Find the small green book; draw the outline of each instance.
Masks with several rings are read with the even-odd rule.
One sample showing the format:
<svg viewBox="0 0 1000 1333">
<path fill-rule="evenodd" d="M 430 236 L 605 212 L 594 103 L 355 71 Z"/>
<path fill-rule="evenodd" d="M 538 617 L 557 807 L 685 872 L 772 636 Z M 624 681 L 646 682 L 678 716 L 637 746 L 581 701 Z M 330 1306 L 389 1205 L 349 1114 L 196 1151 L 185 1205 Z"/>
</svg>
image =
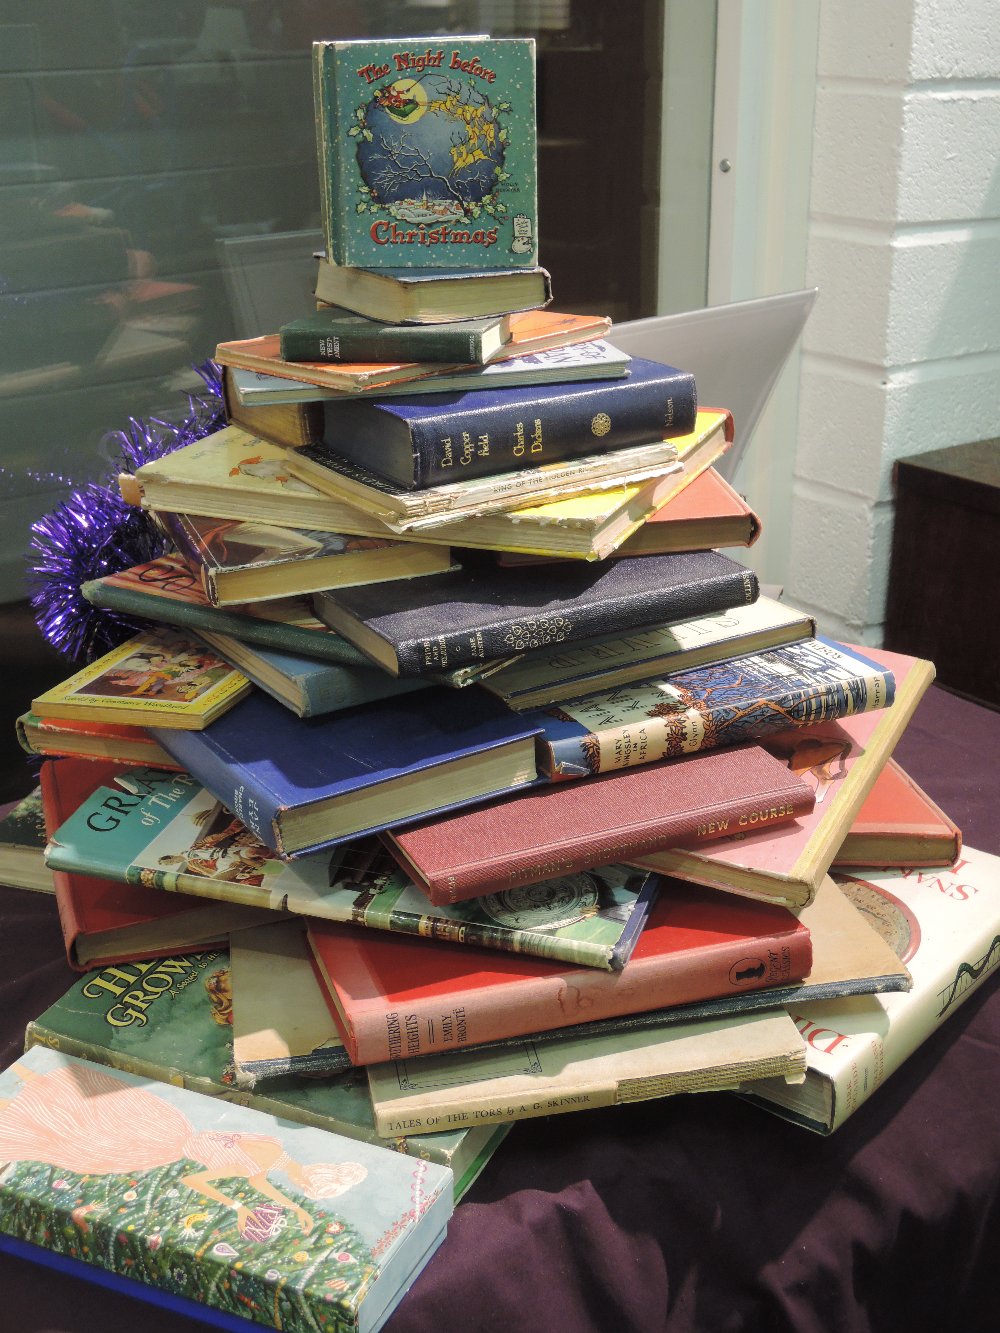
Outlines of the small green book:
<svg viewBox="0 0 1000 1333">
<path fill-rule="evenodd" d="M 409 362 L 483 365 L 499 352 L 510 339 L 510 316 L 495 316 L 436 324 L 395 325 L 367 318 L 336 307 L 327 307 L 282 325 L 279 331 L 280 353 L 285 361 L 375 363 Z"/>
</svg>

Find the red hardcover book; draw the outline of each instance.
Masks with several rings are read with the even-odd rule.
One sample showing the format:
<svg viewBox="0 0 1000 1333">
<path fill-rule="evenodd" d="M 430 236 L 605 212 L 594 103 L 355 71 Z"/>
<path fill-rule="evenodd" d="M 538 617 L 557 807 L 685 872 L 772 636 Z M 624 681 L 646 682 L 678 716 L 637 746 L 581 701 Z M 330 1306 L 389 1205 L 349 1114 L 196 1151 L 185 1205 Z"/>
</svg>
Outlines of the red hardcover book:
<svg viewBox="0 0 1000 1333">
<path fill-rule="evenodd" d="M 79 971 L 120 962 L 164 956 L 225 942 L 230 931 L 279 919 L 282 914 L 228 903 L 219 903 L 88 876 L 53 871 L 55 894 L 69 965 Z M 40 781 L 47 837 L 52 834 L 99 786 L 112 786 L 122 764 L 67 758 L 47 761 L 41 766 Z M 123 788 L 122 803 L 135 801 Z M 116 818 L 114 809 L 107 810 L 108 823 Z"/>
<path fill-rule="evenodd" d="M 446 1052 L 478 1044 L 793 982 L 809 975 L 812 957 L 810 932 L 786 909 L 671 880 L 664 887 L 627 966 L 619 973 L 478 950 L 458 950 L 436 942 L 313 921 L 308 925 L 308 937 L 332 1012 L 351 1060 L 358 1065 Z"/>
<path fill-rule="evenodd" d="M 835 867 L 870 866 L 902 868 L 951 865 L 956 861 L 962 849 L 962 834 L 957 826 L 895 761 L 890 759 L 878 777 L 842 844 L 833 863 Z"/>
<path fill-rule="evenodd" d="M 497 891 L 504 891 L 636 856 L 663 847 L 690 845 L 793 819 L 812 810 L 815 796 L 811 786 L 758 746 L 746 746 L 609 773 L 582 783 L 556 785 L 529 790 L 483 806 L 432 819 L 381 835 L 392 854 L 435 904 L 449 904 Z"/>
</svg>

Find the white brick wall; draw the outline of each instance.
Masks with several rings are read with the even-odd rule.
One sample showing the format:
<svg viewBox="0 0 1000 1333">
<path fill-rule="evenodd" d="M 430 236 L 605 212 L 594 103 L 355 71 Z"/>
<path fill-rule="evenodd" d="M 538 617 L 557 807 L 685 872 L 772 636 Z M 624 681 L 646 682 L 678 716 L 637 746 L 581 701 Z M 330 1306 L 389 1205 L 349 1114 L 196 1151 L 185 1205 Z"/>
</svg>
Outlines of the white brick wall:
<svg viewBox="0 0 1000 1333">
<path fill-rule="evenodd" d="M 1000 31 L 995 0 L 822 0 L 807 277 L 821 291 L 804 340 L 789 572 L 785 582 L 788 599 L 816 614 L 823 629 L 856 641 L 880 642 L 892 529 L 891 468 L 895 458 L 1000 434 L 1000 299 Z"/>
</svg>

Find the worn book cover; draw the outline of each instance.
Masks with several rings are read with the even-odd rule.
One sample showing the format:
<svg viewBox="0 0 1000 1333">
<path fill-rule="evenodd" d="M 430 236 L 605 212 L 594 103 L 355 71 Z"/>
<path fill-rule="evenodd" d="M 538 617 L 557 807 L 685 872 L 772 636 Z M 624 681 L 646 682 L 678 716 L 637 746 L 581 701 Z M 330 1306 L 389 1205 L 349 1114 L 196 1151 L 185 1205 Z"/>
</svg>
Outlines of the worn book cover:
<svg viewBox="0 0 1000 1333">
<path fill-rule="evenodd" d="M 876 780 L 836 854 L 834 867 L 867 866 L 890 867 L 951 866 L 962 850 L 962 834 L 956 824 L 894 760 L 890 759 Z"/>
<path fill-rule="evenodd" d="M 204 729 L 251 691 L 251 682 L 196 639 L 167 629 L 150 629 L 124 642 L 31 701 L 31 713 L 40 718 L 92 719 L 97 722 L 194 730 Z"/>
<path fill-rule="evenodd" d="M 800 906 L 810 901 L 896 743 L 935 676 L 932 663 L 881 649 L 863 648 L 864 655 L 893 674 L 896 694 L 891 708 L 857 714 L 834 721 L 787 732 L 768 740 L 764 746 L 814 787 L 817 802 L 811 814 L 785 828 L 766 830 L 696 848 L 661 851 L 639 859 L 644 864 L 665 873 L 734 891 Z"/>
<path fill-rule="evenodd" d="M 197 952 L 178 953 L 153 961 L 122 961 L 111 968 L 96 968 L 82 975 L 67 992 L 26 1027 L 25 1047 L 40 1045 L 147 1078 L 246 1105 L 304 1124 L 365 1142 L 378 1142 L 365 1079 L 351 1066 L 341 1048 L 339 1067 L 329 1063 L 325 1079 L 287 1075 L 268 1079 L 251 1089 L 237 1086 L 234 1068 L 234 994 L 230 950 L 218 948 Z M 498 1131 L 490 1125 L 430 1136 L 399 1137 L 385 1146 L 450 1167 L 454 1171 L 456 1196 L 474 1179 L 495 1144 Z M 255 929 L 234 934 L 245 954 Z"/>
<path fill-rule="evenodd" d="M 304 596 L 319 590 L 443 572 L 453 566 L 448 546 L 278 526 L 257 521 L 223 519 L 154 510 L 155 520 L 199 578 L 211 606 L 230 606 L 282 597 Z"/>
<path fill-rule="evenodd" d="M 184 895 L 170 895 L 112 878 L 53 870 L 55 895 L 68 963 L 76 970 L 133 959 L 154 957 L 225 941 L 230 931 L 273 920 L 271 909 L 233 902 L 200 901 Z M 40 774 L 46 830 L 49 837 L 100 787 L 114 785 L 94 823 L 112 831 L 126 812 L 137 807 L 142 798 L 114 781 L 124 775 L 117 764 L 68 758 L 44 762 Z M 177 775 L 162 773 L 165 783 Z"/>
<path fill-rule="evenodd" d="M 46 843 L 46 837 L 40 787 L 36 786 L 32 791 L 16 802 L 0 820 L 0 884 L 43 892 L 54 893 L 53 873 L 45 866 L 43 854 Z"/>
<path fill-rule="evenodd" d="M 678 882 L 669 885 L 659 896 L 626 968 L 616 973 L 481 951 L 452 950 L 436 943 L 325 924 L 308 935 L 348 1052 L 355 1063 L 366 1064 L 458 1050 L 473 1045 L 630 1013 L 791 983 L 809 974 L 812 954 L 808 929 L 786 910 Z"/>
<path fill-rule="evenodd" d="M 760 596 L 756 602 L 707 616 L 639 629 L 621 636 L 605 636 L 536 650 L 508 664 L 482 680 L 482 685 L 514 709 L 520 711 L 637 681 L 649 680 L 658 674 L 698 666 L 813 636 L 816 628 L 813 618 L 771 598 Z"/>
<path fill-rule="evenodd" d="M 665 676 L 569 700 L 541 711 L 540 769 L 554 781 L 586 776 L 717 747 L 763 740 L 778 733 L 890 706 L 894 695 L 893 673 L 825 638 L 811 638 L 751 655 L 678 671 Z"/>
<path fill-rule="evenodd" d="M 253 372 L 275 374 L 309 383 L 314 382 L 349 396 L 363 389 L 375 389 L 432 375 L 439 367 L 432 361 L 385 361 L 374 358 L 362 361 L 338 362 L 322 359 L 307 360 L 287 358 L 282 355 L 281 335 L 276 333 L 221 342 L 217 345 L 213 359 L 221 366 Z M 452 362 L 447 368 L 454 369 L 470 364 L 467 357 Z"/>
<path fill-rule="evenodd" d="M 680 1093 L 733 1090 L 748 1080 L 767 1078 L 771 1083 L 798 1082 L 805 1072 L 805 1045 L 788 1014 L 780 1010 L 646 1027 L 593 1037 L 575 1036 L 571 1030 L 545 1043 L 523 1039 L 486 1051 L 407 1059 L 366 1067 L 377 1128 L 386 1135 L 518 1120 L 659 1098 Z"/>
<path fill-rule="evenodd" d="M 37 1249 L 40 1263 L 49 1255 L 103 1268 L 170 1301 L 174 1298 L 291 1332 L 377 1329 L 443 1238 L 453 1205 L 452 1172 L 443 1166 L 279 1119 L 264 1112 L 108 1068 L 35 1046 L 0 1076 L 0 1156 L 4 1163 L 0 1193 L 0 1232 Z"/>
<path fill-rule="evenodd" d="M 156 738 L 180 765 L 229 808 L 258 839 L 285 859 L 324 849 L 351 838 L 505 792 L 536 780 L 533 724 L 518 717 L 484 692 L 437 687 L 314 718 L 295 718 L 279 703 L 258 691 L 204 732 L 154 731 Z"/>
<path fill-rule="evenodd" d="M 327 400 L 324 404 L 323 442 L 338 455 L 405 490 L 421 490 L 467 478 L 481 477 L 543 466 L 605 450 L 611 451 L 692 433 L 696 423 L 697 399 L 693 374 L 662 363 L 633 356 L 626 378 L 520 387 L 477 387 L 462 393 Z"/>
<path fill-rule="evenodd" d="M 956 865 L 947 868 L 880 870 L 837 879 L 843 891 L 905 962 L 913 981 L 908 993 L 878 995 L 791 1006 L 789 1010 L 806 1042 L 808 1068 L 805 1082 L 797 1089 L 784 1089 L 770 1082 L 747 1089 L 764 1106 L 813 1130 L 826 1134 L 838 1129 L 927 1038 L 979 987 L 991 984 L 1000 961 L 1000 858 L 966 846 Z"/>
<path fill-rule="evenodd" d="M 313 88 L 323 228 L 327 254 L 336 264 L 375 268 L 393 267 L 491 269 L 534 265 L 538 261 L 534 39 L 493 39 L 479 35 L 412 39 L 313 42 Z"/>
<path fill-rule="evenodd" d="M 79 758 L 104 759 L 126 764 L 176 767 L 170 756 L 141 727 L 93 722 L 88 719 L 42 719 L 30 712 L 17 717 L 16 732 L 20 744 L 27 753 L 45 757 L 74 756 Z"/>
<path fill-rule="evenodd" d="M 489 893 L 505 896 L 554 875 L 570 876 L 616 857 L 629 861 L 645 849 L 698 843 L 739 831 L 787 821 L 812 810 L 815 798 L 810 786 L 791 774 L 785 765 L 757 747 L 745 746 L 721 753 L 692 756 L 681 763 L 655 763 L 641 772 L 609 773 L 585 783 L 536 788 L 478 808 L 425 820 L 404 829 L 385 831 L 384 843 L 434 903 L 451 903 Z"/>
<path fill-rule="evenodd" d="M 168 893 L 209 899 L 406 934 L 620 970 L 633 947 L 655 893 L 656 876 L 589 859 L 585 873 L 571 873 L 556 866 L 526 893 L 507 883 L 489 897 L 450 905 L 434 905 L 372 838 L 286 863 L 252 834 L 235 816 L 189 775 L 143 770 L 118 776 L 117 787 L 100 786 L 51 834 L 46 855 L 50 868 L 108 879 Z M 122 800 L 122 786 L 132 789 L 135 801 Z M 117 811 L 115 820 L 108 819 L 109 804 Z"/>
<path fill-rule="evenodd" d="M 318 594 L 314 603 L 318 616 L 390 672 L 400 675 L 421 675 L 604 634 L 618 634 L 670 620 L 690 619 L 755 601 L 760 590 L 755 573 L 720 553 L 709 551 L 623 559 L 594 566 L 570 561 L 525 571 L 471 563 L 458 572 L 431 576 L 414 584 L 396 580 L 362 590 L 338 589 Z"/>
<path fill-rule="evenodd" d="M 364 268 L 340 266 L 319 257 L 315 293 L 318 303 L 343 307 L 367 317 L 402 324 L 434 324 L 498 314 L 513 314 L 539 310 L 552 300 L 552 286 L 550 273 L 541 266 L 495 269 Z"/>
</svg>

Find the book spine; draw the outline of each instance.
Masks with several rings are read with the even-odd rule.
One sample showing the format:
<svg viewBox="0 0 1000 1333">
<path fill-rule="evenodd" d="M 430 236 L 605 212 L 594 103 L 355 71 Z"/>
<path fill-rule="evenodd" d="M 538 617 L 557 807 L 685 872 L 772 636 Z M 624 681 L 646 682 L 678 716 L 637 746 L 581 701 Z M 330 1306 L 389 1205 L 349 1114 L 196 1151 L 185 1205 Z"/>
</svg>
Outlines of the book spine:
<svg viewBox="0 0 1000 1333">
<path fill-rule="evenodd" d="M 498 393 L 472 408 L 421 414 L 407 421 L 414 460 L 414 485 L 420 489 L 499 472 L 531 468 L 591 453 L 643 444 L 693 432 L 697 405 L 694 375 L 664 366 L 666 373 L 654 379 L 598 381 L 519 401 L 509 393 Z"/>
<path fill-rule="evenodd" d="M 541 1031 L 552 1031 L 581 1023 L 716 996 L 759 989 L 808 974 L 813 957 L 808 932 L 799 930 L 786 934 L 727 942 L 662 958 L 633 960 L 620 973 L 608 974 L 596 969 L 521 978 L 501 991 L 486 986 L 439 997 L 408 994 L 404 1010 L 386 1008 L 384 998 L 358 999 L 345 1042 L 356 1064 L 365 1065 L 446 1052 Z M 751 954 L 755 966 L 742 970 Z"/>
<path fill-rule="evenodd" d="M 635 594 L 624 593 L 614 601 L 574 607 L 571 619 L 552 603 L 545 617 L 510 616 L 476 628 L 475 632 L 460 630 L 398 642 L 395 646 L 399 675 L 421 675 L 474 662 L 498 659 L 550 644 L 619 633 L 651 624 L 700 617 L 756 601 L 760 587 L 754 572 L 739 567 L 695 584 L 676 585 L 661 589 L 645 587 Z"/>
<path fill-rule="evenodd" d="M 327 43 L 314 42 L 312 48 L 312 80 L 322 225 L 327 257 L 335 262 L 344 262 L 336 226 L 336 209 L 334 205 L 334 191 L 337 174 L 332 157 L 332 146 L 338 139 L 330 119 L 337 104 L 334 79 L 335 59 L 327 59 Z"/>
<path fill-rule="evenodd" d="M 131 865 L 116 876 L 129 884 L 144 888 L 271 910 L 281 910 L 281 894 L 276 902 L 272 891 L 263 886 L 233 883 L 190 874 L 155 870 L 136 865 Z"/>
<path fill-rule="evenodd" d="M 354 328 L 339 328 L 332 322 L 329 331 L 283 326 L 279 332 L 281 358 L 294 362 L 410 362 L 480 364 L 483 359 L 483 338 L 481 332 L 446 325 L 380 327 L 372 332 Z"/>
<path fill-rule="evenodd" d="M 373 1098 L 376 1133 L 386 1137 L 399 1134 L 433 1133 L 465 1127 L 470 1124 L 477 1125 L 547 1116 L 559 1111 L 593 1109 L 619 1104 L 618 1082 L 602 1085 L 594 1083 L 574 1088 L 572 1092 L 538 1097 L 520 1096 L 512 1099 L 509 1093 L 473 1094 L 467 1085 L 449 1096 L 436 1092 L 422 1104 L 418 1096 L 412 1096 L 387 1108 Z M 400 1074 L 400 1087 L 407 1088 L 406 1074 Z"/>
</svg>

